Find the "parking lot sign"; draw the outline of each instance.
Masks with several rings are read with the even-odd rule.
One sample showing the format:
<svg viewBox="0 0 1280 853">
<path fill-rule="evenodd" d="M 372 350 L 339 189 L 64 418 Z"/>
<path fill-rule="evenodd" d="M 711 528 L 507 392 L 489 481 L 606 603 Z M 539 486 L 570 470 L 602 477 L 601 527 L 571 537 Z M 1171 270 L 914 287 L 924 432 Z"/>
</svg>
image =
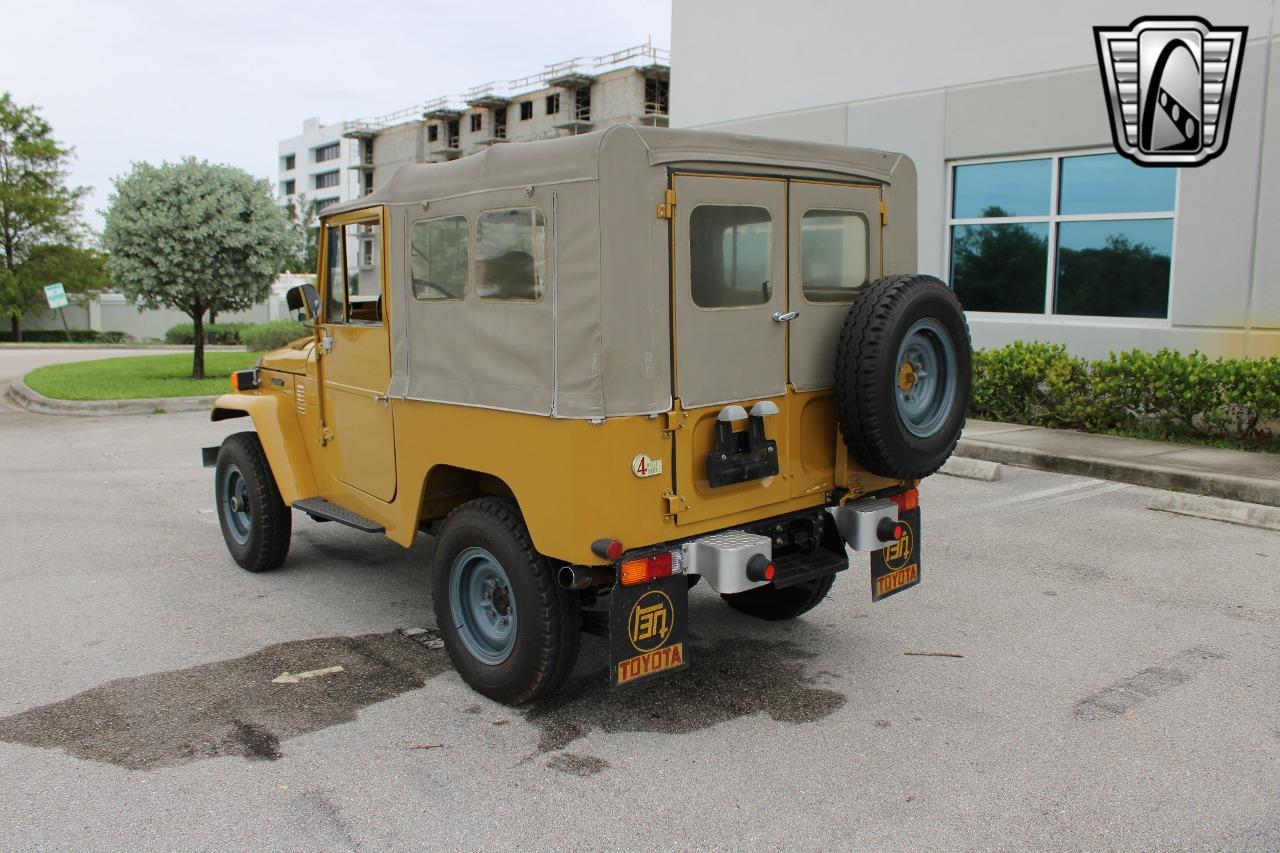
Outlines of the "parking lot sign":
<svg viewBox="0 0 1280 853">
<path fill-rule="evenodd" d="M 63 283 L 54 283 L 44 286 L 47 301 L 50 309 L 57 309 L 65 307 L 69 304 Z"/>
</svg>

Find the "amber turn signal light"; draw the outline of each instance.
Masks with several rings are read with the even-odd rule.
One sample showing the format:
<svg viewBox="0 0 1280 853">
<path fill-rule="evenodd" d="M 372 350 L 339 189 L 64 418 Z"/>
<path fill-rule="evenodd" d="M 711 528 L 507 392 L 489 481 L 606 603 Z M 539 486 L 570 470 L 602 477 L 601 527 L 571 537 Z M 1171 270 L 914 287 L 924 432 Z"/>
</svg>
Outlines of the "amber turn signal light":
<svg viewBox="0 0 1280 853">
<path fill-rule="evenodd" d="M 620 570 L 621 583 L 626 586 L 632 586 L 671 576 L 673 572 L 674 562 L 672 552 L 662 552 L 655 554 L 632 558 L 621 563 Z"/>
</svg>

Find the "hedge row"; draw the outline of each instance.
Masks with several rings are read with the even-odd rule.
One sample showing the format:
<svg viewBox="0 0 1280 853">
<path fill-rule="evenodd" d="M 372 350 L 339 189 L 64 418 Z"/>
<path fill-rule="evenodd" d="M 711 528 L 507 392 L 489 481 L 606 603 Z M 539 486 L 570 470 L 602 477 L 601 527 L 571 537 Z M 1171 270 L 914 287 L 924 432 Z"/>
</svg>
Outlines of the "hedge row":
<svg viewBox="0 0 1280 853">
<path fill-rule="evenodd" d="M 249 351 L 261 351 L 277 348 L 308 334 L 306 327 L 296 321 L 284 320 L 255 324 L 243 323 L 205 324 L 205 344 L 222 345 L 233 345 L 244 344 Z M 172 326 L 165 334 L 165 342 L 171 344 L 190 345 L 194 343 L 194 325 L 189 323 Z"/>
<path fill-rule="evenodd" d="M 120 343 L 134 341 L 133 337 L 122 331 L 102 331 L 87 329 L 70 329 L 71 342 L 82 343 Z M 23 330 L 23 342 L 38 343 L 58 343 L 67 341 L 67 332 L 63 330 L 40 329 L 34 330 Z M 0 342 L 15 342 L 15 337 L 13 331 L 0 332 Z"/>
<path fill-rule="evenodd" d="M 1016 342 L 1002 348 L 974 352 L 974 383 L 970 414 L 978 418 L 1033 425 L 1100 431 L 1131 431 L 1167 437 L 1226 438 L 1261 443 L 1271 440 L 1270 424 L 1280 421 L 1280 358 L 1211 360 L 1199 352 L 1185 354 L 1164 348 L 1154 354 L 1136 350 L 1091 361 L 1069 355 L 1062 344 Z"/>
</svg>

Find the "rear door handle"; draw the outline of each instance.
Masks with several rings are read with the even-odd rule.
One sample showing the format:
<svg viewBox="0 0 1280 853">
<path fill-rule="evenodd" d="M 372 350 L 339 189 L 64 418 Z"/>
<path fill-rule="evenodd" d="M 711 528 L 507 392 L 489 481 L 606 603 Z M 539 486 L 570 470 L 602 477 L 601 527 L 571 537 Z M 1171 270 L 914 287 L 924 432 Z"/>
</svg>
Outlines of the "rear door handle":
<svg viewBox="0 0 1280 853">
<path fill-rule="evenodd" d="M 791 311 L 789 312 L 775 312 L 771 315 L 773 320 L 780 323 L 787 323 L 799 317 L 799 311 Z"/>
</svg>

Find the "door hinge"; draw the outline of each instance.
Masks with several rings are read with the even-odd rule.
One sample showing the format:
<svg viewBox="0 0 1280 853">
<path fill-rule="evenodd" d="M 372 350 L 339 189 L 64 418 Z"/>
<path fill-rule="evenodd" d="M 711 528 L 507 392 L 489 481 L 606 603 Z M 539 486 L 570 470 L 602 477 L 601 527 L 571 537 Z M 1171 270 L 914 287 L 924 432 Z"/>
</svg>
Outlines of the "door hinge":
<svg viewBox="0 0 1280 853">
<path fill-rule="evenodd" d="M 684 511 L 688 510 L 688 501 L 682 496 L 669 490 L 663 493 L 663 499 L 667 502 L 668 511 L 666 515 L 673 517 Z"/>
<path fill-rule="evenodd" d="M 884 200 L 880 200 L 880 214 L 882 226 L 887 226 L 889 222 L 888 203 Z"/>
<path fill-rule="evenodd" d="M 661 219 L 673 219 L 676 202 L 676 191 L 672 188 L 666 188 L 664 196 L 664 200 L 657 205 L 657 217 Z"/>
</svg>

